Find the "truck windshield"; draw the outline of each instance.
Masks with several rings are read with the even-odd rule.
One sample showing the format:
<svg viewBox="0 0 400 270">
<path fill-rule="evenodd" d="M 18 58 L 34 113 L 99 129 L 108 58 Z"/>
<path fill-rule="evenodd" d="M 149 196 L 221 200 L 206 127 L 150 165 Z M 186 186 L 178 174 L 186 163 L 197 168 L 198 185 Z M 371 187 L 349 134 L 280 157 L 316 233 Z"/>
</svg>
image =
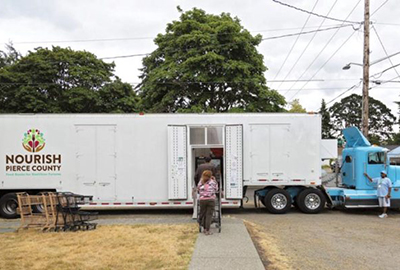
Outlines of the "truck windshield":
<svg viewBox="0 0 400 270">
<path fill-rule="evenodd" d="M 373 152 L 368 154 L 368 164 L 384 164 L 384 152 Z"/>
</svg>

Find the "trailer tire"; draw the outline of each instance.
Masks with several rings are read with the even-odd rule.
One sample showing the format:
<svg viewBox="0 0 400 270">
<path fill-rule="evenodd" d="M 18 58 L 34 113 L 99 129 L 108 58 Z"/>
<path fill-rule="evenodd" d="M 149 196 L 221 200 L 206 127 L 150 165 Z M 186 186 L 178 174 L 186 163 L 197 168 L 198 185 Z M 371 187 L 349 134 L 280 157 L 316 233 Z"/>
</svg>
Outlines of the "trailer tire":
<svg viewBox="0 0 400 270">
<path fill-rule="evenodd" d="M 291 197 L 288 191 L 278 188 L 274 188 L 268 192 L 264 199 L 264 204 L 269 212 L 275 214 L 283 214 L 287 212 L 291 207 Z"/>
<path fill-rule="evenodd" d="M 17 218 L 18 216 L 17 211 L 18 207 L 18 203 L 16 194 L 14 193 L 8 193 L 1 197 L 0 202 L 0 214 L 3 218 L 10 219 Z"/>
<path fill-rule="evenodd" d="M 32 209 L 34 213 L 38 213 L 43 214 L 45 212 L 44 205 L 42 204 L 40 205 L 34 205 L 33 204 Z M 42 195 L 43 193 L 41 192 L 37 194 L 35 195 Z"/>
<path fill-rule="evenodd" d="M 324 195 L 319 189 L 311 188 L 307 188 L 300 192 L 300 193 L 296 198 L 296 202 L 299 209 L 303 212 L 309 214 L 316 214 L 318 213 L 325 207 L 326 199 Z"/>
</svg>

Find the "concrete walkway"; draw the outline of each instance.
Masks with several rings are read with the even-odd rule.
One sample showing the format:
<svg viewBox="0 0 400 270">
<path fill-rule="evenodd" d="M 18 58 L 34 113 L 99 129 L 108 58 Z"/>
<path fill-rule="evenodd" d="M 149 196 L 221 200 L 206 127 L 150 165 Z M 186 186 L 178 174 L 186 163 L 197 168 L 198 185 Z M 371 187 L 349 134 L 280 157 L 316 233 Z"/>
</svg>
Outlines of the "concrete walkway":
<svg viewBox="0 0 400 270">
<path fill-rule="evenodd" d="M 228 218 L 223 218 L 222 229 L 221 233 L 217 233 L 216 229 L 211 229 L 214 235 L 207 236 L 203 234 L 200 234 L 195 244 L 195 249 L 190 263 L 189 270 L 200 270 L 205 269 L 210 270 L 215 269 L 246 270 L 244 269 L 259 270 L 263 270 L 265 269 L 256 249 L 244 224 L 241 220 L 239 220 Z"/>
</svg>

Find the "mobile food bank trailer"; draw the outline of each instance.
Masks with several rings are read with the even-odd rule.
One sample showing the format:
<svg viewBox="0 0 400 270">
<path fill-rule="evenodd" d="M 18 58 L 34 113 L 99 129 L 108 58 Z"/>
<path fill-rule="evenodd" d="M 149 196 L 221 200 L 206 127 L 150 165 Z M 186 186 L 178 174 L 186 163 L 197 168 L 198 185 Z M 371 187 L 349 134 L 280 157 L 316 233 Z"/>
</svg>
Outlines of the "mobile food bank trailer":
<svg viewBox="0 0 400 270">
<path fill-rule="evenodd" d="M 336 158 L 336 143 L 321 141 L 321 116 L 314 114 L 290 114 L 245 113 L 241 114 L 38 114 L 0 114 L 0 215 L 7 218 L 17 217 L 16 192 L 36 194 L 46 191 L 69 192 L 93 196 L 93 200 L 85 209 L 186 208 L 193 207 L 192 189 L 194 185 L 194 175 L 198 159 L 208 155 L 218 161 L 220 185 L 223 191 L 222 207 L 240 207 L 247 187 L 267 188 L 266 198 L 262 201 L 271 212 L 280 213 L 287 211 L 292 203 L 290 196 L 305 189 L 314 190 L 320 198 L 321 209 L 326 200 L 316 187 L 321 186 L 321 158 Z"/>
</svg>

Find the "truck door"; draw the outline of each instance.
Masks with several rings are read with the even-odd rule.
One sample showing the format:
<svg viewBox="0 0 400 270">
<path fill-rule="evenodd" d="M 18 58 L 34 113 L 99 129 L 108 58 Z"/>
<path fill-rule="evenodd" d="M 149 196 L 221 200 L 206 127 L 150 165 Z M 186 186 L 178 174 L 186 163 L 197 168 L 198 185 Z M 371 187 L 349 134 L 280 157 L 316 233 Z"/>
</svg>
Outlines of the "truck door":
<svg viewBox="0 0 400 270">
<path fill-rule="evenodd" d="M 168 199 L 172 200 L 177 199 L 187 199 L 188 194 L 187 189 L 187 178 L 188 180 L 187 171 L 187 126 L 168 126 Z"/>
<path fill-rule="evenodd" d="M 355 173 L 354 169 L 356 160 L 355 159 L 352 154 L 347 151 L 347 152 L 343 154 L 344 158 L 342 162 L 343 162 L 341 170 L 342 176 L 342 181 L 345 186 L 350 187 L 355 187 L 356 183 L 355 182 Z"/>
<path fill-rule="evenodd" d="M 369 176 L 373 178 L 380 177 L 380 172 L 384 170 L 385 170 L 385 153 L 383 152 L 371 152 L 367 153 L 367 158 L 366 171 Z M 375 188 L 376 186 L 375 184 L 371 183 L 366 179 L 362 183 L 364 183 L 369 187 Z M 364 187 L 362 188 L 368 188 L 366 187 L 362 186 Z"/>
<path fill-rule="evenodd" d="M 226 125 L 225 128 L 225 184 L 226 193 L 225 195 L 227 199 L 242 199 L 243 195 L 243 130 L 242 125 Z"/>
<path fill-rule="evenodd" d="M 96 173 L 96 140 L 94 139 L 96 136 L 96 126 L 76 126 L 76 131 L 77 137 L 76 141 L 77 147 L 76 158 L 77 170 L 76 174 L 78 193 L 84 195 L 97 196 Z"/>
<path fill-rule="evenodd" d="M 76 154 L 77 168 L 77 175 L 78 193 L 85 195 L 93 195 L 95 200 L 114 200 L 116 195 L 116 154 L 115 143 L 116 125 L 77 125 L 76 128 L 78 149 Z"/>
<path fill-rule="evenodd" d="M 290 137 L 290 125 L 286 124 L 280 124 L 278 125 L 270 125 L 270 147 L 269 151 L 270 155 L 270 172 L 271 180 L 287 181 L 291 177 L 284 173 L 289 171 L 287 167 L 290 163 L 290 146 L 291 142 Z"/>
<path fill-rule="evenodd" d="M 98 126 L 97 131 L 96 152 L 97 156 L 96 160 L 97 164 L 97 173 L 98 189 L 97 187 L 98 198 L 101 200 L 115 200 L 116 196 L 116 182 L 117 178 L 116 171 L 116 151 L 115 144 L 116 126 Z"/>
</svg>

